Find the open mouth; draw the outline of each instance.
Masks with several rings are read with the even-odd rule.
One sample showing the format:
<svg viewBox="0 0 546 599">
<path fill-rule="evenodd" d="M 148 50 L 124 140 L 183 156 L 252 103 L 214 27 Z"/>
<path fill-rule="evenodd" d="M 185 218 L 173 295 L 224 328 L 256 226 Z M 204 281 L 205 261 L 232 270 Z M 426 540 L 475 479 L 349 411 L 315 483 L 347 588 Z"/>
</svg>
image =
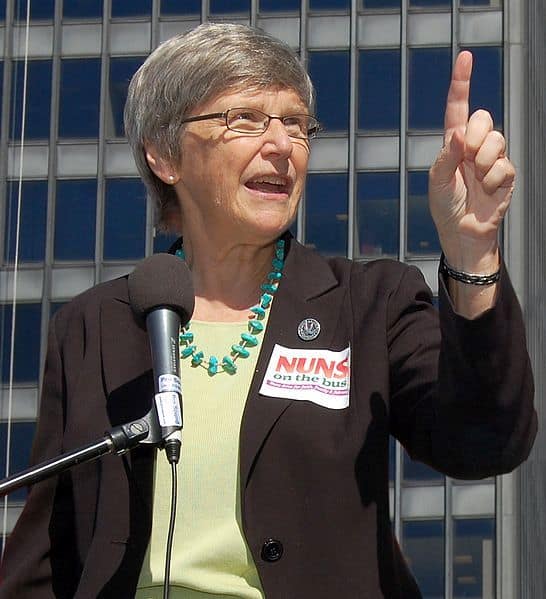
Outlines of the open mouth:
<svg viewBox="0 0 546 599">
<path fill-rule="evenodd" d="M 261 175 L 251 179 L 245 183 L 245 186 L 251 190 L 267 194 L 289 194 L 291 189 L 291 182 L 285 177 L 274 175 Z"/>
</svg>

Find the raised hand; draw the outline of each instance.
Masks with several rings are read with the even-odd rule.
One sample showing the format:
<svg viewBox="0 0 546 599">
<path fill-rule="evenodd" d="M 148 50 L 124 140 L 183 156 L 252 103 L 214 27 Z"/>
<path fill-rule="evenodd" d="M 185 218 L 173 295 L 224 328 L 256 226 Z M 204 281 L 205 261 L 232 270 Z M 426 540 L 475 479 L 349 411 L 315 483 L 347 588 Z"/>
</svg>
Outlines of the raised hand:
<svg viewBox="0 0 546 599">
<path fill-rule="evenodd" d="M 492 116 L 486 110 L 478 110 L 469 117 L 469 96 L 472 67 L 472 54 L 465 51 L 459 54 L 454 67 L 446 105 L 444 146 L 430 171 L 429 182 L 429 199 L 431 211 L 447 261 L 456 269 L 485 274 L 495 271 L 498 267 L 498 250 L 497 239 L 498 229 L 510 202 L 515 176 L 515 168 L 505 155 L 506 143 L 503 134 L 494 130 Z"/>
</svg>

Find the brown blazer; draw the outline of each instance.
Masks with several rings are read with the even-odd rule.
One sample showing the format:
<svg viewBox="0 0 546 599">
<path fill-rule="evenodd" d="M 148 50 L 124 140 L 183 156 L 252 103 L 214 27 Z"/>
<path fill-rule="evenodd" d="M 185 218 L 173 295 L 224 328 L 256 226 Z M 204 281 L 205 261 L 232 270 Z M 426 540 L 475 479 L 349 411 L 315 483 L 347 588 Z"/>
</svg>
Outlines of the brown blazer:
<svg viewBox="0 0 546 599">
<path fill-rule="evenodd" d="M 421 596 L 391 532 L 388 497 L 388 434 L 398 437 L 411 455 L 454 477 L 479 478 L 510 471 L 528 456 L 535 435 L 537 419 L 532 405 L 533 387 L 521 313 L 507 275 L 503 270 L 496 307 L 472 322 L 454 315 L 442 281 L 440 285 L 440 322 L 424 280 L 417 269 L 387 259 L 366 264 L 340 259 L 325 259 L 291 240 L 283 278 L 274 303 L 244 413 L 240 439 L 240 481 L 244 531 L 268 599 L 394 598 L 413 599 Z M 109 456 L 33 487 L 23 513 L 9 541 L 1 571 L 0 599 L 93 598 L 128 598 L 133 596 L 150 533 L 154 448 L 141 447 L 122 457 Z M 128 301 L 126 277 L 90 289 L 63 308 L 52 321 L 38 429 L 33 452 L 33 463 L 99 438 L 110 427 L 143 415 L 150 409 L 153 384 L 146 331 L 135 322 Z M 308 402 L 269 398 L 258 393 L 275 342 L 288 347 L 342 349 L 351 346 L 351 392 L 349 408 L 336 411 Z M 321 322 L 321 334 L 313 341 L 302 341 L 297 334 L 298 323 L 311 316 Z"/>
</svg>

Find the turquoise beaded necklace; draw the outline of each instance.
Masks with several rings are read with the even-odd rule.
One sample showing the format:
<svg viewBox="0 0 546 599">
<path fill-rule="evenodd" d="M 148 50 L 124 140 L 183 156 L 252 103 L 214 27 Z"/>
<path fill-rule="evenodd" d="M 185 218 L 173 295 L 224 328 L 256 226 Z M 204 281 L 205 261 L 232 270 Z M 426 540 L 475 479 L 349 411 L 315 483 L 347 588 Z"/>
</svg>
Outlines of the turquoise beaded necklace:
<svg viewBox="0 0 546 599">
<path fill-rule="evenodd" d="M 191 330 L 191 321 L 182 328 L 179 336 L 180 344 L 180 358 L 185 359 L 191 358 L 191 366 L 205 368 L 211 377 L 223 371 L 233 376 L 237 371 L 236 360 L 248 358 L 250 354 L 250 350 L 260 344 L 258 335 L 264 331 L 264 319 L 279 285 L 284 265 L 285 249 L 285 242 L 282 238 L 276 242 L 275 255 L 272 261 L 271 271 L 268 275 L 266 282 L 261 285 L 262 294 L 258 303 L 250 309 L 248 325 L 248 331 L 241 333 L 240 341 L 231 346 L 231 351 L 220 360 L 214 354 L 207 358 L 204 354 L 194 343 L 194 334 Z M 186 258 L 183 248 L 176 250 L 176 255 L 182 259 Z"/>
</svg>

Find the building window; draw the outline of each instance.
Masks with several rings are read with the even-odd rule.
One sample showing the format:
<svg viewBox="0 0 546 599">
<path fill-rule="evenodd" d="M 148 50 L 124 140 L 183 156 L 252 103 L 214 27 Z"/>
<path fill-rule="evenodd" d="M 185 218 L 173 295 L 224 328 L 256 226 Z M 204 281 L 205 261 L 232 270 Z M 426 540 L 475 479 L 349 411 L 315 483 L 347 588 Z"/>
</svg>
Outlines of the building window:
<svg viewBox="0 0 546 599">
<path fill-rule="evenodd" d="M 153 253 L 166 252 L 177 239 L 178 239 L 179 235 L 175 233 L 171 233 L 162 231 L 156 231 L 153 242 Z"/>
<path fill-rule="evenodd" d="M 30 458 L 30 454 L 36 426 L 35 422 L 20 422 L 8 423 L 2 422 L 0 425 L 0 470 L 2 478 L 6 470 L 6 462 L 8 427 L 10 427 L 10 455 L 9 474 L 15 474 L 25 469 L 29 466 Z M 8 501 L 24 501 L 27 495 L 27 487 L 23 487 L 9 494 Z"/>
<path fill-rule="evenodd" d="M 76 19 L 89 18 L 102 18 L 103 0 L 72 0 L 66 1 L 63 2 L 63 18 L 72 18 Z"/>
<path fill-rule="evenodd" d="M 474 54 L 472 82 L 470 93 L 470 109 L 471 113 L 480 108 L 488 110 L 492 116 L 495 128 L 502 129 L 504 116 L 503 111 L 503 59 L 501 47 L 466 47 Z"/>
<path fill-rule="evenodd" d="M 347 226 L 348 220 L 347 209 L 348 178 L 346 173 L 332 174 L 312 174 L 308 176 L 305 200 L 305 238 L 306 245 L 310 246 L 327 255 L 346 255 L 347 247 Z"/>
<path fill-rule="evenodd" d="M 436 255 L 440 253 L 441 249 L 436 229 L 429 210 L 428 193 L 428 171 L 414 171 L 408 173 L 408 192 L 407 215 L 407 253 L 413 255 Z"/>
<path fill-rule="evenodd" d="M 140 179 L 130 178 L 122 179 L 107 179 L 106 184 L 106 189 L 104 219 L 104 245 L 103 252 L 105 260 L 137 260 L 143 258 L 145 253 L 146 201 L 146 194 L 145 189 Z"/>
<path fill-rule="evenodd" d="M 453 550 L 453 598 L 458 599 L 486 597 L 495 597 L 495 522 L 493 518 L 480 519 L 454 519 L 453 524 L 454 545 Z"/>
<path fill-rule="evenodd" d="M 337 10 L 341 9 L 345 10 L 349 8 L 350 0 L 309 0 L 309 6 L 310 10 Z"/>
<path fill-rule="evenodd" d="M 402 546 L 404 554 L 413 573 L 417 580 L 424 599 L 437 599 L 444 596 L 444 524 L 442 520 L 422 520 L 418 521 L 405 521 L 402 525 Z"/>
<path fill-rule="evenodd" d="M 317 115 L 321 123 L 327 131 L 347 131 L 349 120 L 349 53 L 345 51 L 318 51 L 309 53 L 309 72 L 317 91 Z"/>
<path fill-rule="evenodd" d="M 110 60 L 109 75 L 109 90 L 108 135 L 111 137 L 124 137 L 123 113 L 125 104 L 127 97 L 128 88 L 131 78 L 145 60 L 145 56 L 121 58 L 113 58 Z"/>
<path fill-rule="evenodd" d="M 403 479 L 404 483 L 421 483 L 442 482 L 444 479 L 444 475 L 440 473 L 421 462 L 412 460 L 404 449 L 403 454 Z"/>
<path fill-rule="evenodd" d="M 375 131 L 379 130 L 386 131 L 399 131 L 400 119 L 400 50 L 362 50 L 359 54 L 359 89 L 358 127 L 364 130 Z"/>
<path fill-rule="evenodd" d="M 30 20 L 53 20 L 54 14 L 55 0 L 41 0 L 38 2 L 35 1 L 30 3 Z M 27 16 L 27 0 L 14 0 L 14 12 L 15 20 L 26 20 Z"/>
<path fill-rule="evenodd" d="M 16 308 L 16 315 L 14 343 L 14 358 L 13 383 L 37 383 L 39 376 L 41 320 L 41 303 L 17 303 Z M 12 304 L 4 304 L 0 306 L 1 371 L 1 381 L 5 384 L 9 382 L 10 376 L 11 339 L 12 325 Z"/>
<path fill-rule="evenodd" d="M 62 59 L 61 64 L 60 95 L 59 138 L 97 138 L 99 127 L 100 85 L 101 61 L 98 57 L 88 59 Z"/>
<path fill-rule="evenodd" d="M 210 13 L 213 14 L 245 13 L 248 13 L 250 9 L 250 0 L 210 0 Z"/>
<path fill-rule="evenodd" d="M 429 8 L 427 7 L 436 8 L 442 8 L 440 7 L 450 8 L 452 4 L 452 0 L 410 0 L 410 8 L 423 8 L 421 7 Z"/>
<path fill-rule="evenodd" d="M 161 0 L 161 12 L 162 16 L 177 15 L 199 15 L 201 10 L 201 0 L 185 0 L 183 3 L 178 0 Z"/>
<path fill-rule="evenodd" d="M 21 192 L 21 210 L 19 232 L 19 241 L 18 258 L 20 262 L 40 262 L 44 261 L 45 249 L 47 202 L 47 181 L 23 181 Z M 17 181 L 9 181 L 7 191 L 7 205 L 4 255 L 6 262 L 13 263 L 15 259 L 17 236 L 17 219 L 19 186 Z"/>
<path fill-rule="evenodd" d="M 376 257 L 384 255 L 398 256 L 399 243 L 399 172 L 366 172 L 357 174 L 357 208 L 356 212 L 357 226 L 357 255 L 364 257 Z"/>
<path fill-rule="evenodd" d="M 451 48 L 412 48 L 409 52 L 409 67 L 408 128 L 414 130 L 443 130 L 445 105 L 450 80 L 451 66 Z"/>
<path fill-rule="evenodd" d="M 49 139 L 50 127 L 50 107 L 52 86 L 51 82 L 52 70 L 52 60 L 30 60 L 27 64 L 26 111 L 25 120 L 25 140 Z M 10 138 L 14 140 L 19 140 L 21 136 L 24 75 L 24 61 L 17 60 L 13 62 L 12 85 L 12 96 Z"/>
<path fill-rule="evenodd" d="M 300 0 L 260 0 L 260 12 L 280 12 L 299 11 L 300 7 Z"/>
<path fill-rule="evenodd" d="M 96 206 L 97 184 L 95 179 L 89 180 L 58 180 L 56 190 L 54 260 L 93 260 L 95 255 Z"/>
<path fill-rule="evenodd" d="M 127 0 L 112 0 L 111 11 L 111 17 L 116 18 L 134 17 L 151 16 L 152 0 L 131 0 L 131 2 L 127 2 Z"/>
</svg>

